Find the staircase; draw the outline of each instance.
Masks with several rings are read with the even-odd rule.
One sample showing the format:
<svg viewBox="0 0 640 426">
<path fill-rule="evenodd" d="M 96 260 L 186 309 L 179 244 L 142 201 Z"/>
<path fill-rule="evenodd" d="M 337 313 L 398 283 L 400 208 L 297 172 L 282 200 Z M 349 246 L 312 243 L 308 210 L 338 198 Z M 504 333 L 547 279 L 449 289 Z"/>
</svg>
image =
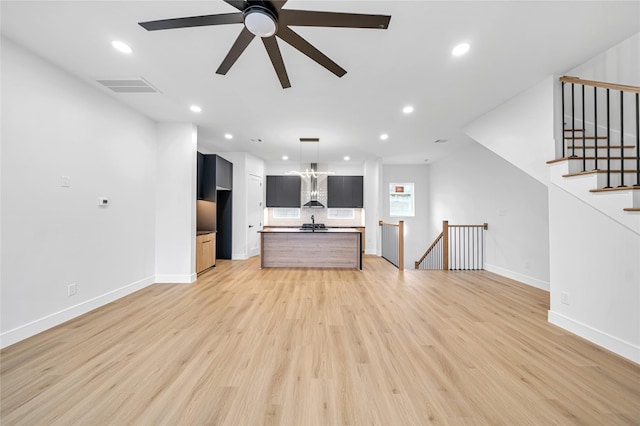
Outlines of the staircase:
<svg viewBox="0 0 640 426">
<path fill-rule="evenodd" d="M 639 87 L 584 80 L 574 77 L 561 77 L 562 87 L 562 98 L 563 138 L 560 157 L 547 162 L 551 167 L 551 181 L 561 186 L 579 198 L 640 234 L 640 222 L 636 216 L 640 214 L 640 122 Z"/>
</svg>

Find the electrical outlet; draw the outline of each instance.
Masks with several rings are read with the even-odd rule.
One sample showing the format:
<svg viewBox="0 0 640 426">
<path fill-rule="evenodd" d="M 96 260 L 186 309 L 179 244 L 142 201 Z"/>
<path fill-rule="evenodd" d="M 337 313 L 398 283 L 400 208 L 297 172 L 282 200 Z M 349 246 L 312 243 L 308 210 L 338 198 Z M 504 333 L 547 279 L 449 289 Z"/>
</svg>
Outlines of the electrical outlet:
<svg viewBox="0 0 640 426">
<path fill-rule="evenodd" d="M 77 291 L 77 284 L 73 283 L 68 285 L 68 296 L 72 296 L 76 295 Z"/>
<path fill-rule="evenodd" d="M 561 292 L 560 294 L 561 298 L 561 303 L 567 305 L 569 305 L 569 293 L 565 292 Z"/>
<path fill-rule="evenodd" d="M 70 176 L 63 176 L 65 175 L 61 176 L 60 183 L 61 187 L 70 187 Z"/>
</svg>

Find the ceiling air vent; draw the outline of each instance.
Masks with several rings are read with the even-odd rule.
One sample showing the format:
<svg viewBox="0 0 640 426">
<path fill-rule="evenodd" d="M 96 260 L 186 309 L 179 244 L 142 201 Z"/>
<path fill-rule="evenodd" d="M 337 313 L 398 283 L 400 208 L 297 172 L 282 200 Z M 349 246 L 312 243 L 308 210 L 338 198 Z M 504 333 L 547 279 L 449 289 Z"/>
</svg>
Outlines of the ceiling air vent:
<svg viewBox="0 0 640 426">
<path fill-rule="evenodd" d="M 117 93 L 159 93 L 159 91 L 147 81 L 143 77 L 138 78 L 116 79 L 98 79 L 97 82 Z"/>
</svg>

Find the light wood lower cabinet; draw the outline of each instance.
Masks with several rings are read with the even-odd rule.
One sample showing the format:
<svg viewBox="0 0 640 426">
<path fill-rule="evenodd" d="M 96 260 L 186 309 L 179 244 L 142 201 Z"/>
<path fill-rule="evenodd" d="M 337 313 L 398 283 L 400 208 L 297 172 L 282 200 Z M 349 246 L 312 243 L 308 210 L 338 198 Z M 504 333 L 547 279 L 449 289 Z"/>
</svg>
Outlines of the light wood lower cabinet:
<svg viewBox="0 0 640 426">
<path fill-rule="evenodd" d="M 199 273 L 215 265 L 216 253 L 216 233 L 210 233 L 208 234 L 196 236 L 196 273 Z"/>
</svg>

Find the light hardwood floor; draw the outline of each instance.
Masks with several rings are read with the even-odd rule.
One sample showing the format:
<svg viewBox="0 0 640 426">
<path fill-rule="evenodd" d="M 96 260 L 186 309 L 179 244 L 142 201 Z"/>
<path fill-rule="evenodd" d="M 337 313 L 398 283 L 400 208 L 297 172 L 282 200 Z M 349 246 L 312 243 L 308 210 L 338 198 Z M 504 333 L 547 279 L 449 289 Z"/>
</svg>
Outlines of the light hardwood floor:
<svg viewBox="0 0 640 426">
<path fill-rule="evenodd" d="M 308 425 L 348 424 L 418 425 L 423 424 L 640 424 L 640 367 L 547 323 L 548 294 L 487 272 L 398 271 L 384 260 L 366 255 L 363 271 L 348 270 L 258 269 L 259 258 L 242 261 L 220 261 L 193 284 L 155 285 L 1 351 L 1 425 L 69 424 L 168 425 L 228 424 L 247 425 L 272 424 Z"/>
</svg>

